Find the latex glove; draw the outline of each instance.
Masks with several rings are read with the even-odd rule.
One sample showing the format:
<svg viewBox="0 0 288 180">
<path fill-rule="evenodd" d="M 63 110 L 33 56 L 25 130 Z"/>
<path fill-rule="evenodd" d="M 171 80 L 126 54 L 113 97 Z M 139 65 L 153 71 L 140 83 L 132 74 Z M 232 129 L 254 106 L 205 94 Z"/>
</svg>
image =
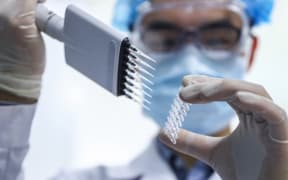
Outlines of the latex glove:
<svg viewBox="0 0 288 180">
<path fill-rule="evenodd" d="M 178 140 L 176 145 L 173 145 L 163 132 L 159 137 L 165 144 L 175 150 L 199 159 L 205 162 L 217 171 L 223 180 L 288 180 L 288 122 L 286 112 L 275 104 L 264 88 L 258 85 L 236 80 L 227 80 L 202 76 L 188 76 L 184 78 L 184 87 L 180 93 L 180 97 L 185 101 L 194 104 L 203 103 L 207 103 L 215 101 L 226 101 L 237 112 L 240 122 L 238 127 L 230 136 L 219 138 L 209 137 L 182 130 L 180 131 Z M 217 118 L 214 122 L 217 123 Z"/>
<path fill-rule="evenodd" d="M 45 65 L 45 50 L 43 40 L 35 24 L 35 8 L 38 0 L 1 0 L 0 3 L 0 101 L 32 102 L 37 100 L 40 94 L 41 84 L 41 79 Z"/>
</svg>

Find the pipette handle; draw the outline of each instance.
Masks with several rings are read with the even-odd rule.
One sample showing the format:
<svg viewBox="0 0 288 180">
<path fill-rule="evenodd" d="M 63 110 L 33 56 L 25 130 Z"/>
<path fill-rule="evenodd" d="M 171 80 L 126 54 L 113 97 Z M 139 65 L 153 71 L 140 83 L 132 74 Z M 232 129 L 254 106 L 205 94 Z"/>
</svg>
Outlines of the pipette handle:
<svg viewBox="0 0 288 180">
<path fill-rule="evenodd" d="M 62 42 L 64 42 L 65 38 L 64 37 L 64 19 L 53 12 L 49 10 L 44 5 L 40 4 L 38 4 L 36 10 L 36 23 L 40 31 L 44 32 L 45 33 L 51 37 L 58 40 Z"/>
</svg>

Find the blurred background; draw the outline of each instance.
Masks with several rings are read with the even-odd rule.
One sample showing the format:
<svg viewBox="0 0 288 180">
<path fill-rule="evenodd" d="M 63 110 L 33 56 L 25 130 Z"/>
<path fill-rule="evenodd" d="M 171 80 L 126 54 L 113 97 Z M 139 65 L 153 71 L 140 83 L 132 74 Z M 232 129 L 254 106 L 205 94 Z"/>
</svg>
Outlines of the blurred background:
<svg viewBox="0 0 288 180">
<path fill-rule="evenodd" d="M 26 180 L 45 180 L 65 169 L 71 169 L 92 168 L 100 164 L 111 165 L 119 165 L 127 163 L 143 150 L 143 148 L 157 132 L 157 126 L 149 120 L 143 118 L 140 114 L 140 109 L 133 103 L 123 98 L 116 98 L 69 67 L 65 63 L 63 49 L 63 45 L 45 36 L 47 47 L 47 68 L 44 80 L 42 95 L 33 125 L 31 137 L 31 148 L 24 165 Z M 254 82 L 261 84 L 267 89 L 278 104 L 288 110 L 288 97 L 286 94 L 288 90 L 287 80 L 288 76 L 288 57 L 286 53 L 288 53 L 288 25 L 287 21 L 288 17 L 288 0 L 277 1 L 271 24 L 262 26 L 254 30 L 261 37 L 260 46 L 254 66 L 248 76 L 248 80 Z M 114 0 L 107 0 L 103 1 L 97 0 L 49 0 L 46 5 L 52 10 L 63 15 L 67 5 L 73 3 L 92 14 L 106 23 L 110 24 L 113 10 Z"/>
</svg>

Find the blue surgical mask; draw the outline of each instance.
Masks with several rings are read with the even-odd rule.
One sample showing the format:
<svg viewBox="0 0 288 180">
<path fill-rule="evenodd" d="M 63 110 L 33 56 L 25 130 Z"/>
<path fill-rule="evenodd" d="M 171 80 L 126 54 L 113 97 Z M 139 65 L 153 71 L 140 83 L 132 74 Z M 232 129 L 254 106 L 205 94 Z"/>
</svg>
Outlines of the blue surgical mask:
<svg viewBox="0 0 288 180">
<path fill-rule="evenodd" d="M 144 110 L 144 114 L 150 117 L 161 127 L 165 125 L 167 115 L 175 97 L 178 93 L 181 86 L 182 80 L 185 75 L 205 75 L 213 77 L 218 77 L 234 79 L 243 79 L 246 71 L 247 62 L 239 56 L 235 56 L 228 59 L 219 61 L 211 60 L 197 54 L 196 50 L 193 48 L 188 48 L 176 54 L 162 55 L 150 54 L 152 58 L 155 58 L 158 62 L 155 74 L 151 105 L 151 111 Z M 215 103 L 203 104 L 198 104 L 192 105 L 190 110 L 183 125 L 184 129 L 198 133 L 207 134 L 212 134 L 217 132 L 226 127 L 235 114 L 232 108 L 226 102 L 213 102 Z"/>
</svg>

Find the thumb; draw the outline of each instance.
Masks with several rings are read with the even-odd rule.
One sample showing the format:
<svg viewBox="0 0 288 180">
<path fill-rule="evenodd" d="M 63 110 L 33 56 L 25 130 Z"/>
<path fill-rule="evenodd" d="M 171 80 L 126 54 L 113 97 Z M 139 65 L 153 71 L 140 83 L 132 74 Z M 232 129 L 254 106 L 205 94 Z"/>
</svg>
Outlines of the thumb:
<svg viewBox="0 0 288 180">
<path fill-rule="evenodd" d="M 160 140 L 160 141 L 172 149 L 176 151 L 193 157 L 204 162 L 209 165 L 211 165 L 209 160 L 213 159 L 213 151 L 218 145 L 223 138 L 210 137 L 208 136 L 198 134 L 184 130 L 180 130 L 176 145 L 175 143 L 174 145 L 163 131 L 162 130 L 159 136 Z"/>
</svg>

